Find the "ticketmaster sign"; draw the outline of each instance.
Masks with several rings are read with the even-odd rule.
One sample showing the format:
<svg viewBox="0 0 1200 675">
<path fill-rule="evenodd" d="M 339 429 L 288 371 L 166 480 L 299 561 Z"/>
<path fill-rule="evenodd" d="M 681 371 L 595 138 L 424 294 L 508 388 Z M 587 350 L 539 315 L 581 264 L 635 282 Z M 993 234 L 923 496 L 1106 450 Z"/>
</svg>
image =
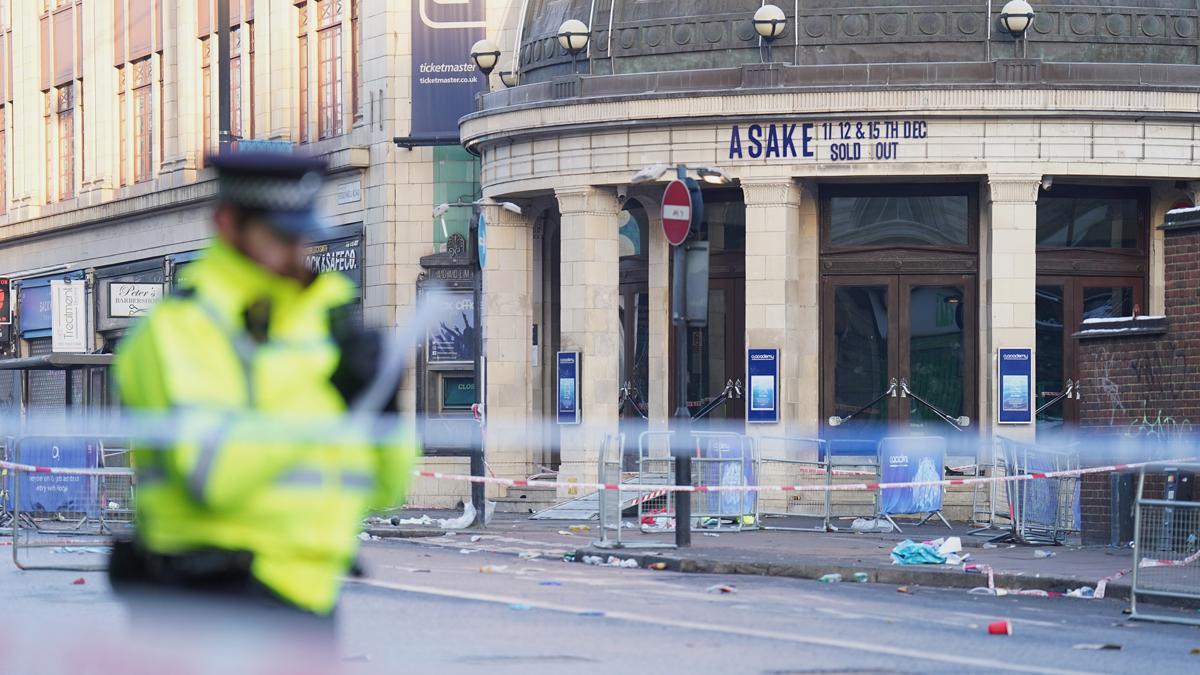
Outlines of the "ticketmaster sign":
<svg viewBox="0 0 1200 675">
<path fill-rule="evenodd" d="M 410 137 L 414 140 L 457 144 L 459 118 L 473 111 L 475 94 L 486 89 L 486 82 L 469 57 L 471 45 L 485 36 L 485 0 L 411 0 L 413 33 L 412 40 L 412 127 Z"/>
</svg>

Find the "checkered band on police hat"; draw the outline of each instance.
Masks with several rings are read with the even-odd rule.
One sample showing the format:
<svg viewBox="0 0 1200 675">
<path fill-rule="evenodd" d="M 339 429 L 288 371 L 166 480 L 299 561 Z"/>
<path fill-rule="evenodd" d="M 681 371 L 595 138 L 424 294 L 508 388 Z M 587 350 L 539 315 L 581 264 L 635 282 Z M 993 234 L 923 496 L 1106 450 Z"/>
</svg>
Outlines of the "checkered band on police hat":
<svg viewBox="0 0 1200 675">
<path fill-rule="evenodd" d="M 298 178 L 283 177 L 268 175 L 255 175 L 243 173 L 222 176 L 219 185 L 219 197 L 223 200 L 246 208 L 270 211 L 304 211 L 314 207 L 324 181 L 320 173 L 311 171 Z"/>
</svg>

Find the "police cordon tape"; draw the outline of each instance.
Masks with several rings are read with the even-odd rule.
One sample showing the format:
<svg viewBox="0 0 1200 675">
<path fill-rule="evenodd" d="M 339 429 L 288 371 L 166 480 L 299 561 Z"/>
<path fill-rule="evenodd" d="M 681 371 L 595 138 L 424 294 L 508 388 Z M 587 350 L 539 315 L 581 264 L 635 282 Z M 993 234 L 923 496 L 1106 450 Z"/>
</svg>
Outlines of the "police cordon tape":
<svg viewBox="0 0 1200 675">
<path fill-rule="evenodd" d="M 707 486 L 656 484 L 626 484 L 577 482 L 568 484 L 574 488 L 594 489 L 599 491 L 712 493 L 723 492 L 812 492 L 835 491 L 867 491 L 923 487 L 954 486 L 1050 479 L 1143 468 L 1152 466 L 1197 463 L 1200 458 L 1191 457 L 1166 460 L 1158 460 L 1066 470 L 997 476 L 945 479 L 929 481 L 863 483 L 836 485 L 811 484 L 807 485 L 727 485 Z M 501 485 L 508 487 L 555 486 L 561 485 L 556 481 L 511 479 L 483 476 L 484 477 L 417 470 L 412 475 L 420 478 Z M 134 470 L 118 468 L 81 468 L 47 467 L 0 461 L 0 469 L 32 473 L 68 475 L 134 475 Z"/>
</svg>

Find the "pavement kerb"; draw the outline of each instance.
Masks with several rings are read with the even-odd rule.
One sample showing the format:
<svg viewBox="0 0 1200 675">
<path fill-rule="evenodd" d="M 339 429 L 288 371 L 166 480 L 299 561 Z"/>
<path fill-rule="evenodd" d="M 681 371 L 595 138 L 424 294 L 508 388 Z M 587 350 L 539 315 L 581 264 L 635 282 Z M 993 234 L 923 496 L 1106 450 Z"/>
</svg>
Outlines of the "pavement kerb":
<svg viewBox="0 0 1200 675">
<path fill-rule="evenodd" d="M 831 573 L 842 574 L 843 583 L 852 583 L 854 573 L 867 573 L 869 583 L 903 586 L 920 586 L 944 588 L 970 589 L 987 585 L 987 574 L 965 573 L 957 569 L 933 568 L 914 566 L 885 566 L 865 564 L 849 565 L 843 560 L 833 561 L 807 560 L 801 563 L 785 564 L 745 561 L 730 562 L 695 556 L 684 557 L 658 554 L 645 554 L 627 550 L 584 547 L 574 551 L 575 562 L 582 562 L 583 556 L 616 557 L 622 559 L 636 559 L 640 568 L 646 568 L 655 563 L 664 563 L 667 570 L 689 573 L 732 574 L 785 577 L 814 580 Z M 1003 588 L 1063 592 L 1086 585 L 1094 587 L 1096 580 L 1088 581 L 1073 577 L 1013 574 L 996 571 L 994 577 L 996 588 Z M 1130 588 L 1127 584 L 1110 583 L 1105 597 L 1128 601 Z"/>
</svg>

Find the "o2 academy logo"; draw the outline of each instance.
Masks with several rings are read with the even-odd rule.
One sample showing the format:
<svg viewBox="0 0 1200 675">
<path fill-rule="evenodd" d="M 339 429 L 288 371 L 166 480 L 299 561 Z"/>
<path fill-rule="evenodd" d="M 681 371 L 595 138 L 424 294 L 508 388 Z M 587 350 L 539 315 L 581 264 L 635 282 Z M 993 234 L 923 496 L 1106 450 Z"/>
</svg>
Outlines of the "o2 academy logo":
<svg viewBox="0 0 1200 675">
<path fill-rule="evenodd" d="M 739 126 L 732 126 L 729 147 L 729 159 L 788 158 L 815 158 L 813 123 L 802 124 L 771 124 L 766 126 L 755 124 L 747 127 L 744 134 Z"/>
</svg>

